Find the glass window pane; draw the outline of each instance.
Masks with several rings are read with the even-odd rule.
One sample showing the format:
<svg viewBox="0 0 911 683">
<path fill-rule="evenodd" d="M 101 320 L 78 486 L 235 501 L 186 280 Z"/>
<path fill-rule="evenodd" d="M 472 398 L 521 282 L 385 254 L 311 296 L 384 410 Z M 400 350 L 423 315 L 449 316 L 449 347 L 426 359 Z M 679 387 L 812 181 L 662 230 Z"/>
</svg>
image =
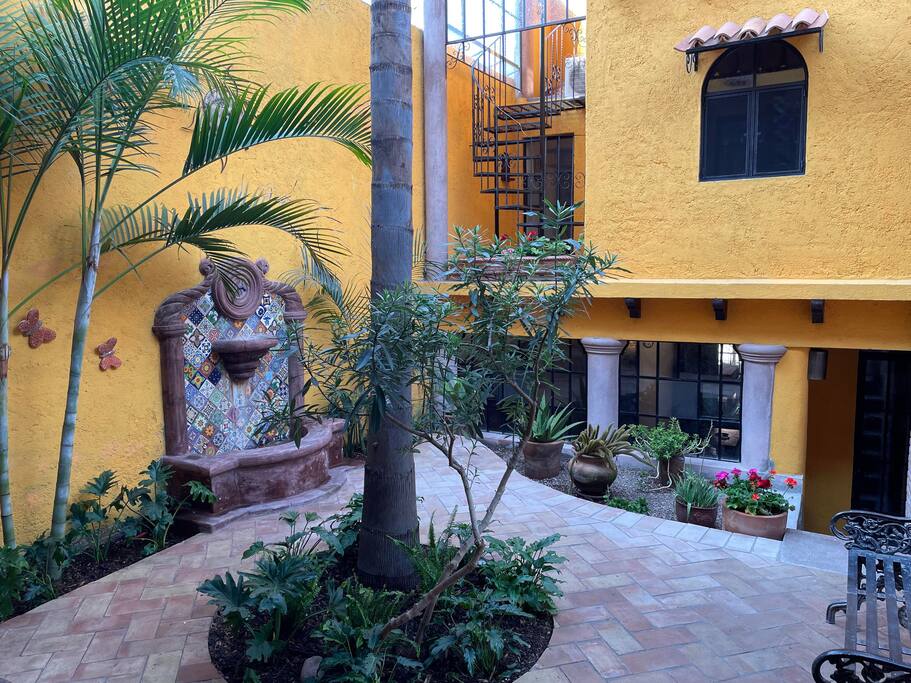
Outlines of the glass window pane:
<svg viewBox="0 0 911 683">
<path fill-rule="evenodd" d="M 774 41 L 756 45 L 756 62 L 757 86 L 779 84 L 803 81 L 806 76 L 803 61 L 798 52 L 794 48 L 784 41 Z"/>
<path fill-rule="evenodd" d="M 619 417 L 620 423 L 623 425 L 634 424 L 638 424 L 638 416 L 634 413 L 630 413 L 620 412 Z"/>
<path fill-rule="evenodd" d="M 802 87 L 757 91 L 757 114 L 756 173 L 767 173 L 799 172 L 802 167 L 802 137 L 804 92 Z"/>
<path fill-rule="evenodd" d="M 479 2 L 476 0 L 466 0 L 465 7 L 466 16 L 465 21 L 467 37 L 478 37 L 484 34 L 484 23 L 483 25 L 484 15 L 484 2 Z"/>
<path fill-rule="evenodd" d="M 673 343 L 661 343 L 659 347 L 660 371 L 660 377 L 698 380 L 699 372 L 699 344 Z"/>
<path fill-rule="evenodd" d="M 700 370 L 702 379 L 714 379 L 718 377 L 719 372 L 720 360 L 719 345 L 713 344 L 700 344 Z"/>
<path fill-rule="evenodd" d="M 715 61 L 710 70 L 706 89 L 708 93 L 721 92 L 753 87 L 754 62 L 754 53 L 753 46 L 745 46 L 724 54 Z"/>
<path fill-rule="evenodd" d="M 700 384 L 699 407 L 699 412 L 704 417 L 717 417 L 719 413 L 719 385 L 715 383 L 709 383 L 703 382 Z"/>
<path fill-rule="evenodd" d="M 622 352 L 620 360 L 620 372 L 624 375 L 638 375 L 637 348 L 638 343 L 635 341 L 630 341 Z"/>
<path fill-rule="evenodd" d="M 650 379 L 640 379 L 638 397 L 639 402 L 638 411 L 641 414 L 655 415 L 657 410 L 657 384 L 656 380 Z"/>
<path fill-rule="evenodd" d="M 654 377 L 657 375 L 657 358 L 658 344 L 655 342 L 641 342 L 639 346 L 639 373 L 641 376 Z"/>
<path fill-rule="evenodd" d="M 702 167 L 702 177 L 707 178 L 742 176 L 747 174 L 747 156 L 749 121 L 749 105 L 751 93 L 715 97 L 707 97 L 704 102 L 704 117 Z"/>
<path fill-rule="evenodd" d="M 720 345 L 721 369 L 722 378 L 729 380 L 742 380 L 742 361 L 734 345 L 730 344 Z"/>
<path fill-rule="evenodd" d="M 659 397 L 658 414 L 663 417 L 676 417 L 680 419 L 695 419 L 698 415 L 698 385 L 693 382 L 662 380 L 659 384 Z"/>
<path fill-rule="evenodd" d="M 738 384 L 724 384 L 722 388 L 721 405 L 721 411 L 722 417 L 726 418 L 739 419 L 741 416 L 741 386 Z"/>
<path fill-rule="evenodd" d="M 505 24 L 506 30 L 515 29 L 523 25 L 524 21 L 524 0 L 505 0 Z"/>
<path fill-rule="evenodd" d="M 624 377 L 620 379 L 620 397 L 619 408 L 621 412 L 635 413 L 638 412 L 637 396 L 638 392 L 638 382 L 636 378 L 630 377 Z"/>
<path fill-rule="evenodd" d="M 454 40 L 465 36 L 465 19 L 463 11 L 463 0 L 448 0 L 447 4 L 448 22 L 448 40 Z"/>
<path fill-rule="evenodd" d="M 486 4 L 485 13 L 485 32 L 488 34 L 503 32 L 504 16 L 503 0 L 485 0 Z"/>
</svg>

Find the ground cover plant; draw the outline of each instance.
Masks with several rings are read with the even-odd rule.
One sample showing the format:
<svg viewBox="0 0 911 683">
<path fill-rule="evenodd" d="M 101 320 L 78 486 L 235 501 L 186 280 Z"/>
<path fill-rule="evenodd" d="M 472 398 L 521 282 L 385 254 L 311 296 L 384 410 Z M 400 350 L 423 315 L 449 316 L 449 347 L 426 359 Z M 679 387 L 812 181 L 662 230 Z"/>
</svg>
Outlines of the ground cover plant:
<svg viewBox="0 0 911 683">
<path fill-rule="evenodd" d="M 556 572 L 564 559 L 552 549 L 556 535 L 529 543 L 520 538 L 487 538 L 488 548 L 473 571 L 448 587 L 441 595 L 430 619 L 412 621 L 384 635 L 384 625 L 435 585 L 470 530 L 453 516 L 438 534 L 432 520 L 426 544 L 407 547 L 406 553 L 414 563 L 421 580 L 419 589 L 407 592 L 365 587 L 352 573 L 356 560 L 358 531 L 361 523 L 362 498 L 356 495 L 340 513 L 321 521 L 314 515 L 286 515 L 287 537 L 276 543 L 254 543 L 244 555 L 255 560 L 251 569 L 214 577 L 198 587 L 219 609 L 209 639 L 211 658 L 228 681 L 288 681 L 299 676 L 306 661 L 312 662 L 313 681 L 370 683 L 392 681 L 511 681 L 532 665 L 549 642 L 556 597 L 561 595 Z"/>
<path fill-rule="evenodd" d="M 113 471 L 107 470 L 88 481 L 80 490 L 80 498 L 70 505 L 65 537 L 61 540 L 43 534 L 31 544 L 0 550 L 0 620 L 28 610 L 157 552 L 186 537 L 173 532 L 176 515 L 190 502 L 212 503 L 216 496 L 197 480 L 188 482 L 178 498 L 168 492 L 168 484 L 173 474 L 172 469 L 156 460 L 140 473 L 140 482 L 134 486 L 124 485 Z"/>
</svg>

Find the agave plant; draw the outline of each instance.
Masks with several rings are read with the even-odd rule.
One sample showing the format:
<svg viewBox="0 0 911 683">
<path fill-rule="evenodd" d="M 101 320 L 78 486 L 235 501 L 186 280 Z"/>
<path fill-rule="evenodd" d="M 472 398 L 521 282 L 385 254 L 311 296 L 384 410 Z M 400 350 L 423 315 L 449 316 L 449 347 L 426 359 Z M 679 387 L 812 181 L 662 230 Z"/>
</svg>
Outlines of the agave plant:
<svg viewBox="0 0 911 683">
<path fill-rule="evenodd" d="M 323 275 L 341 248 L 337 240 L 318 226 L 324 214 L 316 202 L 273 196 L 262 190 L 224 189 L 191 198 L 181 207 L 159 201 L 165 192 L 198 171 L 258 144 L 294 138 L 320 138 L 339 143 L 365 164 L 370 162 L 369 108 L 362 87 L 313 85 L 274 93 L 252 81 L 247 67 L 245 41 L 236 29 L 242 22 L 276 20 L 310 11 L 310 0 L 38 0 L 0 0 L 0 339 L 0 508 L 5 544 L 15 544 L 9 493 L 6 360 L 9 354 L 9 316 L 45 287 L 75 271 L 81 275 L 72 339 L 69 380 L 59 453 L 51 534 L 58 539 L 64 534 L 82 365 L 92 305 L 95 297 L 150 258 L 172 247 L 194 246 L 207 254 L 221 276 L 230 271 L 239 250 L 219 232 L 227 228 L 249 225 L 271 226 L 294 236 Z M 9 310 L 10 266 L 19 236 L 30 228 L 30 210 L 49 169 L 59 162 L 74 162 L 81 205 L 73 207 L 81 232 L 81 258 Z M 117 180 L 125 173 L 157 173 L 151 162 L 157 121 L 174 110 L 194 112 L 193 130 L 182 171 L 139 204 L 115 208 L 108 204 Z M 140 257 L 99 288 L 96 280 L 103 255 L 149 244 Z"/>
<path fill-rule="evenodd" d="M 631 437 L 631 426 L 625 426 L 617 427 L 610 425 L 602 431 L 597 425 L 589 425 L 581 432 L 573 443 L 574 449 L 577 454 L 586 456 L 599 457 L 607 461 L 613 462 L 618 455 L 628 455 L 633 453 L 633 448 L 630 441 Z"/>
<path fill-rule="evenodd" d="M 570 404 L 552 413 L 545 394 L 541 400 L 531 427 L 531 432 L 529 440 L 538 443 L 550 443 L 562 440 L 576 427 L 584 423 L 580 422 L 568 423 L 573 406 Z"/>
</svg>

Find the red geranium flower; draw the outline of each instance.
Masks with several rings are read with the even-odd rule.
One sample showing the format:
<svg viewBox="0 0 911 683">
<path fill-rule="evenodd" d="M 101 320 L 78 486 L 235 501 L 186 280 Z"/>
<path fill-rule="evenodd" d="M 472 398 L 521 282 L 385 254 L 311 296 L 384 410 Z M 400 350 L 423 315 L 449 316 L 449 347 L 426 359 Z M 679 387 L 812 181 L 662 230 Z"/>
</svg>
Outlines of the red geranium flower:
<svg viewBox="0 0 911 683">
<path fill-rule="evenodd" d="M 757 483 L 758 488 L 764 489 L 768 489 L 771 488 L 771 483 L 770 479 L 760 479 Z"/>
<path fill-rule="evenodd" d="M 760 495 L 758 493 L 754 493 L 753 495 L 752 493 L 752 499 L 756 501 L 757 501 L 760 499 Z"/>
<path fill-rule="evenodd" d="M 786 485 L 790 488 L 794 488 L 797 484 L 797 480 L 791 477 L 787 477 L 785 481 Z"/>
</svg>

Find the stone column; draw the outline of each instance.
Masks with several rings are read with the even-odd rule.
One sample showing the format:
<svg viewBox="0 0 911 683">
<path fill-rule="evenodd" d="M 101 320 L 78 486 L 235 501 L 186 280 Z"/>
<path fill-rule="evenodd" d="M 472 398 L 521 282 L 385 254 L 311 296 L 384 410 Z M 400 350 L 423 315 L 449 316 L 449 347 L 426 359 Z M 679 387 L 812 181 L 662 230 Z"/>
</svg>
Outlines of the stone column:
<svg viewBox="0 0 911 683">
<path fill-rule="evenodd" d="M 587 418 L 589 424 L 597 425 L 603 429 L 610 425 L 617 426 L 619 421 L 619 391 L 620 355 L 626 345 L 625 341 L 609 338 L 597 338 L 589 337 L 580 340 L 587 353 Z"/>
<path fill-rule="evenodd" d="M 741 468 L 745 470 L 751 468 L 763 470 L 769 468 L 772 421 L 772 406 L 776 366 L 788 349 L 783 346 L 774 346 L 750 344 L 741 344 L 737 348 L 743 363 L 742 429 L 741 440 Z"/>
<path fill-rule="evenodd" d="M 446 46 L 447 32 L 446 0 L 424 0 L 423 65 L 424 131 L 424 157 L 426 259 L 431 264 L 444 264 L 447 258 L 449 237 L 448 194 L 447 70 L 446 62 L 447 58 Z"/>
</svg>

